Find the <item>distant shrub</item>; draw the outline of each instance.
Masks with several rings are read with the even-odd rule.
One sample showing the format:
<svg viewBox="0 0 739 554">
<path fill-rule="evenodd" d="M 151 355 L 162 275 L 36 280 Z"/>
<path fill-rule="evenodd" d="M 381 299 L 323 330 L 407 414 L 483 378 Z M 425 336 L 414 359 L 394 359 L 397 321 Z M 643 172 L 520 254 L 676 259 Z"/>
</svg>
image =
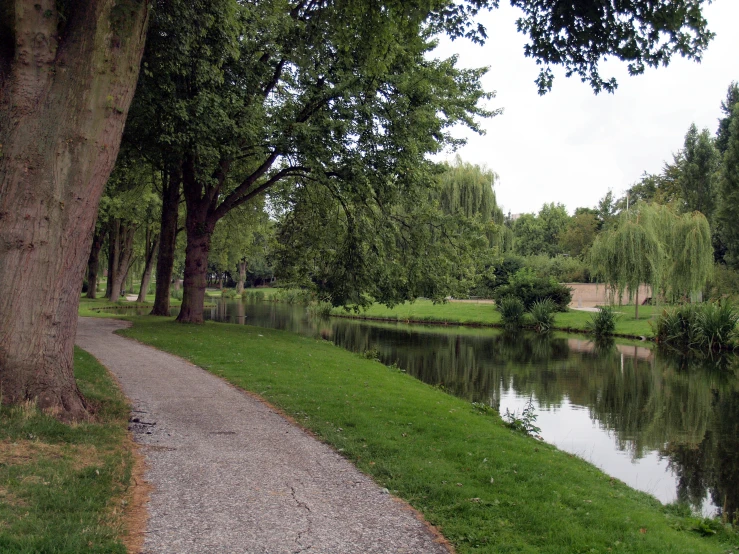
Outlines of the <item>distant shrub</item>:
<svg viewBox="0 0 739 554">
<path fill-rule="evenodd" d="M 613 335 L 615 331 L 616 322 L 619 316 L 616 312 L 614 307 L 610 306 L 598 306 L 598 311 L 592 314 L 590 320 L 585 323 L 586 331 L 598 338 L 602 338 L 608 336 Z"/>
<path fill-rule="evenodd" d="M 176 290 L 172 288 L 170 290 L 170 297 L 177 300 L 182 301 L 183 297 L 183 289 Z"/>
<path fill-rule="evenodd" d="M 546 299 L 534 302 L 529 311 L 535 329 L 539 332 L 548 332 L 554 324 L 555 314 L 557 307 L 551 299 L 547 298 Z"/>
<path fill-rule="evenodd" d="M 522 258 L 523 267 L 529 268 L 535 271 L 540 277 L 551 278 L 559 282 L 590 282 L 591 278 L 589 269 L 585 262 L 577 258 L 566 256 L 560 256 L 552 257 L 545 255 L 535 255 Z"/>
<path fill-rule="evenodd" d="M 228 299 L 232 299 L 236 297 L 237 293 L 235 289 L 223 289 L 221 292 L 221 298 Z"/>
<path fill-rule="evenodd" d="M 275 302 L 282 302 L 290 304 L 308 304 L 314 299 L 312 291 L 305 289 L 291 288 L 289 289 L 281 289 L 271 296 L 271 300 Z"/>
<path fill-rule="evenodd" d="M 313 302 L 309 304 L 306 310 L 309 315 L 316 317 L 326 317 L 330 316 L 333 306 L 330 302 L 322 301 L 318 302 Z"/>
<path fill-rule="evenodd" d="M 555 304 L 557 311 L 567 311 L 572 295 L 571 289 L 558 283 L 555 279 L 540 277 L 531 268 L 522 268 L 511 277 L 509 284 L 497 288 L 493 296 L 497 304 L 506 296 L 512 296 L 520 299 L 523 303 L 525 311 L 529 311 L 535 302 L 549 299 Z"/>
<path fill-rule="evenodd" d="M 265 293 L 263 291 L 245 290 L 242 294 L 242 299 L 255 302 L 259 302 L 264 301 L 265 297 Z"/>
<path fill-rule="evenodd" d="M 521 327 L 523 323 L 523 319 L 525 312 L 525 308 L 521 299 L 514 296 L 506 296 L 496 301 L 496 307 L 501 315 L 503 323 L 507 328 Z"/>
</svg>

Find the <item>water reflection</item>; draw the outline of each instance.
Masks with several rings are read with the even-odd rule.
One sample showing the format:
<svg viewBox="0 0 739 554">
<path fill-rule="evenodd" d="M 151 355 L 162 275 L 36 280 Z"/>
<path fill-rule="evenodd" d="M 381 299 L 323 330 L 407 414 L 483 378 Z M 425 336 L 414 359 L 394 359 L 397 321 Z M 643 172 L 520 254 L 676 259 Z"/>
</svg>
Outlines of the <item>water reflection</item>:
<svg viewBox="0 0 739 554">
<path fill-rule="evenodd" d="M 506 408 L 520 411 L 529 397 L 534 398 L 543 439 L 586 459 L 634 487 L 648 491 L 664 502 L 682 500 L 707 515 L 723 515 L 732 521 L 739 512 L 739 364 L 736 357 L 724 357 L 708 362 L 674 357 L 644 347 L 601 344 L 565 337 L 546 337 L 531 333 L 512 334 L 489 329 L 374 323 L 337 318 L 317 320 L 308 316 L 302 307 L 279 304 L 223 302 L 208 311 L 210 319 L 275 328 L 326 339 L 353 351 L 376 350 L 383 364 L 395 364 L 420 379 L 470 401 L 485 402 L 504 412 Z"/>
</svg>

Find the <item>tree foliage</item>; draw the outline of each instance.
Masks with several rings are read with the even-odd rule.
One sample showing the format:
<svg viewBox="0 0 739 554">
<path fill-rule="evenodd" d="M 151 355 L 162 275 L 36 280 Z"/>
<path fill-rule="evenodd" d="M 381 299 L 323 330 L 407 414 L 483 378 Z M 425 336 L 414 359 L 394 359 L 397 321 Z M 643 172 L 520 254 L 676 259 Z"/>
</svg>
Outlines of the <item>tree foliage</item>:
<svg viewBox="0 0 739 554">
<path fill-rule="evenodd" d="M 559 239 L 560 235 L 564 232 L 569 220 L 565 205 L 550 203 L 544 204 L 537 215 L 529 214 L 523 214 L 513 223 L 514 246 L 515 252 L 524 256 L 543 254 L 554 256 L 562 253 Z"/>
<path fill-rule="evenodd" d="M 591 260 L 594 274 L 604 281 L 619 297 L 626 291 L 631 299 L 636 298 L 640 284 L 650 284 L 654 295 L 660 292 L 674 298 L 699 291 L 706 283 L 712 272 L 712 249 L 710 228 L 705 217 L 698 212 L 678 215 L 668 207 L 655 204 L 640 203 L 620 215 L 616 225 L 600 234 L 596 239 L 591 250 Z M 638 318 L 638 301 L 635 311 Z"/>
<path fill-rule="evenodd" d="M 719 222 L 721 238 L 727 250 L 724 257 L 727 263 L 735 269 L 739 269 L 739 209 L 739 102 L 734 108 L 729 128 L 729 135 L 720 175 L 720 200 L 717 218 Z"/>
<path fill-rule="evenodd" d="M 525 15 L 517 21 L 518 30 L 529 35 L 530 41 L 525 48 L 525 54 L 544 66 L 537 81 L 541 94 L 551 89 L 553 76 L 550 65 L 563 65 L 567 76 L 576 75 L 591 85 L 596 92 L 603 90 L 613 92 L 617 86 L 615 78 L 601 77 L 599 62 L 609 55 L 627 62 L 630 75 L 642 74 L 646 68 L 666 65 L 674 54 L 698 60 L 713 36 L 707 29 L 707 23 L 700 10 L 705 0 L 666 0 L 626 2 L 596 1 L 562 2 L 534 0 L 511 0 L 511 4 L 522 9 Z"/>
<path fill-rule="evenodd" d="M 683 209 L 687 212 L 698 211 L 705 215 L 707 219 L 711 222 L 715 206 L 715 184 L 719 161 L 718 153 L 714 145 L 713 140 L 708 129 L 704 129 L 699 133 L 695 125 L 692 123 L 685 137 L 684 146 L 680 158 L 680 174 L 678 181 L 683 202 Z"/>
</svg>

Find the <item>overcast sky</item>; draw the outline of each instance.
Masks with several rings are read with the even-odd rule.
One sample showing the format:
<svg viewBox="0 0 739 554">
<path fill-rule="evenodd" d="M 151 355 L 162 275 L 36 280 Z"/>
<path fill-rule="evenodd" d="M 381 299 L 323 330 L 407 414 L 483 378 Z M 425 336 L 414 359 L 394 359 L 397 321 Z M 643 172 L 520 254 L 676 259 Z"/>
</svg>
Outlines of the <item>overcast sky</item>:
<svg viewBox="0 0 739 554">
<path fill-rule="evenodd" d="M 710 28 L 716 35 L 699 65 L 676 57 L 668 68 L 648 68 L 643 76 L 629 77 L 623 64 L 609 61 L 600 73 L 604 77 L 616 76 L 620 85 L 614 94 L 594 94 L 588 85 L 557 71 L 552 92 L 539 97 L 534 81 L 538 75 L 538 66 L 523 55 L 524 36 L 516 32 L 515 22 L 520 12 L 501 1 L 501 8 L 481 17 L 488 30 L 489 41 L 482 48 L 465 41 L 443 42 L 437 51 L 440 58 L 459 53 L 459 65 L 465 67 L 489 66 L 490 70 L 483 80 L 485 90 L 498 92 L 488 106 L 504 108 L 504 113 L 482 123 L 487 132 L 483 137 L 462 129 L 455 134 L 468 137 L 468 144 L 458 152 L 465 161 L 487 166 L 499 174 L 500 178 L 495 187 L 498 202 L 507 213 L 537 212 L 544 202 L 562 202 L 571 214 L 579 206 L 594 207 L 610 188 L 618 197 L 645 172 L 657 173 L 682 145 L 685 133 L 692 122 L 715 133 L 721 102 L 731 81 L 739 81 L 739 0 L 717 0 L 704 9 Z"/>
</svg>

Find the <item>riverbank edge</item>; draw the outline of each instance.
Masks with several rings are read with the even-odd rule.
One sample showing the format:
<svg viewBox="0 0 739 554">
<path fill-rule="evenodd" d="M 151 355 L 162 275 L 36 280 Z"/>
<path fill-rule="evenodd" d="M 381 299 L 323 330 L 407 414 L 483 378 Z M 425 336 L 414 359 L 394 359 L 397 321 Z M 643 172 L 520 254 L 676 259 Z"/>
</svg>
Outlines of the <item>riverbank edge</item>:
<svg viewBox="0 0 739 554">
<path fill-rule="evenodd" d="M 736 535 L 717 523 L 717 535 L 709 539 L 697 537 L 701 519 L 687 517 L 683 508 L 661 506 L 653 497 L 629 488 L 583 460 L 508 429 L 497 414 L 482 414 L 468 403 L 439 391 L 398 371 L 326 343 L 280 331 L 222 323 L 193 326 L 170 325 L 166 318 L 134 317 L 134 326 L 119 333 L 185 358 L 250 393 L 257 394 L 354 463 L 361 470 L 421 512 L 432 525 L 438 526 L 459 552 L 493 552 L 504 546 L 519 552 L 575 552 L 588 544 L 604 551 L 609 548 L 631 552 L 725 552 L 727 541 L 736 541 Z M 343 405 L 355 390 L 363 391 L 359 398 L 353 393 L 350 407 Z M 518 481 L 534 479 L 533 486 L 521 486 Z M 243 355 L 248 349 L 250 364 L 244 364 Z M 460 427 L 472 434 L 459 438 Z M 426 427 L 425 439 L 416 433 Z M 407 443 L 421 442 L 408 450 Z M 554 496 L 541 498 L 544 491 Z M 475 457 L 472 465 L 466 456 Z"/>
<path fill-rule="evenodd" d="M 459 326 L 475 328 L 484 328 L 505 329 L 504 325 L 500 323 L 493 323 L 462 321 L 439 319 L 404 319 L 398 318 L 335 313 L 333 310 L 330 316 L 339 318 L 394 323 L 425 325 L 454 326 Z M 655 336 L 618 333 L 614 333 L 605 336 L 635 340 L 643 342 L 650 342 L 656 344 Z M 550 330 L 568 333 L 592 336 L 586 329 L 571 327 L 564 327 L 553 325 Z M 535 331 L 535 326 L 522 326 L 521 329 L 528 331 Z"/>
</svg>

